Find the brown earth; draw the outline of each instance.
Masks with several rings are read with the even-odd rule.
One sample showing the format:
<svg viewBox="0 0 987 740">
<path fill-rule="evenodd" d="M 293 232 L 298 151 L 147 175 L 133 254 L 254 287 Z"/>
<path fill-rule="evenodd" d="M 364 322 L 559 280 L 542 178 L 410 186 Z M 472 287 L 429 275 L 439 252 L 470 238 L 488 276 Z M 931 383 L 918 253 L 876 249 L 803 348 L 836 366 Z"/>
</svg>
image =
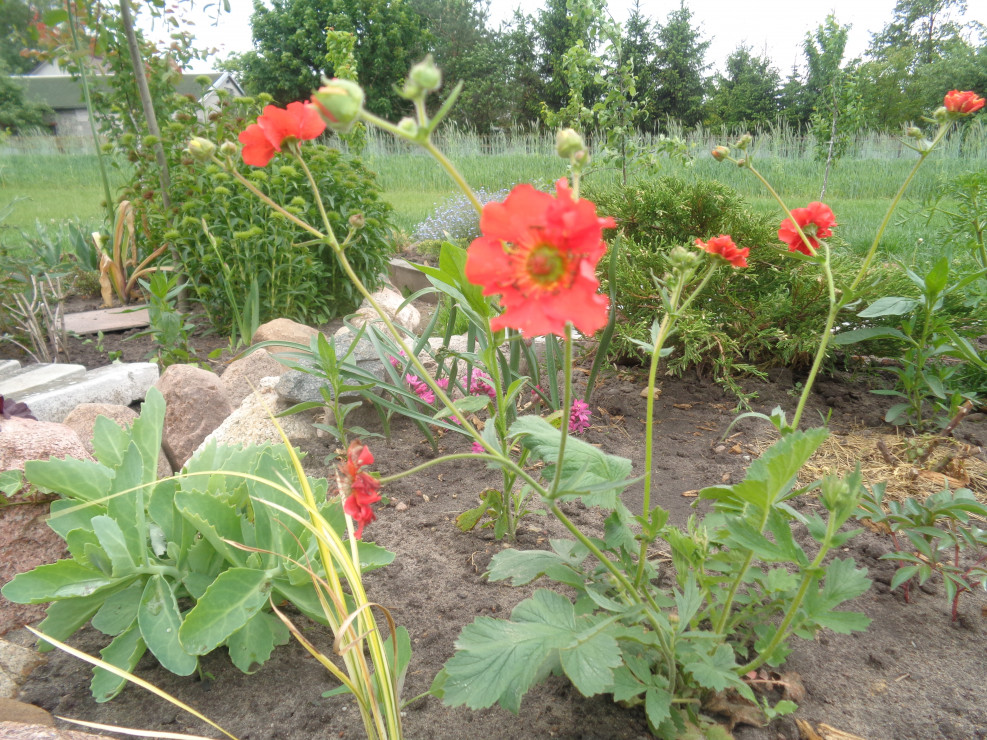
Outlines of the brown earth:
<svg viewBox="0 0 987 740">
<path fill-rule="evenodd" d="M 959 622 L 951 624 L 948 603 L 939 582 L 913 591 L 912 604 L 888 588 L 895 564 L 878 559 L 891 548 L 886 538 L 867 531 L 850 541 L 841 555 L 869 568 L 874 587 L 849 605 L 873 619 L 869 631 L 848 636 L 823 633 L 814 641 L 794 640 L 794 650 L 783 670 L 799 674 L 807 693 L 794 717 L 828 725 L 869 740 L 982 740 L 987 737 L 987 598 L 982 591 L 961 598 Z M 497 475 L 477 465 L 455 462 L 388 485 L 384 492 L 390 501 L 364 536 L 397 553 L 395 563 L 366 577 L 367 591 L 411 632 L 414 653 L 403 696 L 412 697 L 427 691 L 463 626 L 479 615 L 505 617 L 532 589 L 487 582 L 483 575 L 493 554 L 506 547 L 487 530 L 461 533 L 453 521 Z M 362 737 L 362 727 L 352 700 L 319 696 L 336 685 L 303 649 L 294 643 L 276 650 L 270 660 L 252 676 L 241 674 L 219 650 L 202 661 L 213 678 L 206 682 L 172 676 L 145 656 L 138 673 L 196 708 L 243 740 L 290 740 Z M 708 485 L 739 481 L 748 462 L 771 436 L 766 425 L 749 419 L 735 426 L 726 445 L 720 442 L 734 416 L 735 400 L 712 382 L 691 377 L 662 379 L 658 403 L 652 501 L 670 509 L 673 522 L 683 523 L 696 509 L 694 491 Z M 565 680 L 553 677 L 524 697 L 519 718 L 497 707 L 481 711 L 448 708 L 432 697 L 416 702 L 403 712 L 406 737 L 456 740 L 542 738 L 648 738 L 642 709 L 623 709 L 604 697 L 584 698 Z M 24 684 L 21 699 L 66 717 L 172 732 L 216 733 L 164 701 L 131 686 L 108 704 L 95 704 L 89 694 L 89 667 L 55 652 Z M 584 438 L 608 452 L 631 458 L 635 474 L 642 473 L 645 403 L 640 393 L 645 384 L 638 371 L 612 367 L 598 386 L 592 401 L 593 425 Z M 844 373 L 819 381 L 806 420 L 832 411 L 830 426 L 836 440 L 890 431 L 881 424 L 886 400 L 867 391 L 881 377 L 862 372 L 855 375 Z M 390 439 L 371 442 L 378 469 L 386 475 L 420 463 L 434 454 L 415 427 L 398 422 Z M 91 366 L 107 363 L 107 351 L 121 351 L 125 360 L 143 359 L 151 347 L 147 339 L 125 342 L 120 335 L 106 335 L 102 350 L 71 340 L 72 360 Z M 753 409 L 768 413 L 775 405 L 794 409 L 796 376 L 780 370 L 767 382 L 749 381 L 745 388 L 758 394 Z M 561 526 L 547 517 L 529 515 L 522 525 L 516 547 L 547 548 L 549 538 L 562 536 Z M 739 724 L 733 735 L 741 740 L 795 739 L 801 736 L 790 716 L 761 729 Z M 955 436 L 982 449 L 987 438 L 987 418 L 980 412 L 962 423 Z M 602 528 L 603 514 L 574 504 L 568 507 L 575 521 L 591 532 Z M 328 445 L 308 449 L 307 463 L 312 474 L 327 475 L 325 459 L 335 451 Z M 92 654 L 105 645 L 106 637 L 88 627 L 70 641 Z M 224 338 L 196 338 L 200 357 L 225 344 Z M 462 437 L 446 435 L 440 440 L 444 452 L 468 448 Z M 632 486 L 623 497 L 629 508 L 641 510 L 642 491 Z M 331 641 L 321 628 L 309 625 L 309 638 L 327 649 Z M 810 508 L 816 504 L 808 495 L 797 505 Z"/>
</svg>

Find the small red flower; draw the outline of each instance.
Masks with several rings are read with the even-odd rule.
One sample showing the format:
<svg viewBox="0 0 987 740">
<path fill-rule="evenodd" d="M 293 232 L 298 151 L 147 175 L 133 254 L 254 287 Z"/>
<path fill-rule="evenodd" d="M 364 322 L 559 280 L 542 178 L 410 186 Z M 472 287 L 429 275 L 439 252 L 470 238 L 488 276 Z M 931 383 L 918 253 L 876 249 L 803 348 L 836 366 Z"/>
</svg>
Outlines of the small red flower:
<svg viewBox="0 0 987 740">
<path fill-rule="evenodd" d="M 746 259 L 749 253 L 749 248 L 738 248 L 729 235 L 721 235 L 713 238 L 706 242 L 696 238 L 695 245 L 711 254 L 719 257 L 726 261 L 736 268 L 748 267 Z"/>
<path fill-rule="evenodd" d="M 266 106 L 255 124 L 251 124 L 239 136 L 239 141 L 244 144 L 242 152 L 243 159 L 246 164 L 261 167 L 266 166 L 277 152 L 282 151 L 282 146 L 293 141 L 314 139 L 323 133 L 326 125 L 316 109 L 311 103 L 292 102 L 284 109 L 271 105 Z"/>
<path fill-rule="evenodd" d="M 343 506 L 344 510 L 358 525 L 355 535 L 356 539 L 361 539 L 364 526 L 374 521 L 376 517 L 371 505 L 382 500 L 379 492 L 380 484 L 378 480 L 369 474 L 362 471 L 362 467 L 374 463 L 374 458 L 368 447 L 354 439 L 347 450 L 347 460 L 338 466 L 337 482 L 341 492 L 345 497 Z"/>
<path fill-rule="evenodd" d="M 952 90 L 944 96 L 944 105 L 948 112 L 963 115 L 969 115 L 984 107 L 985 100 L 972 91 L 962 91 Z"/>
<path fill-rule="evenodd" d="M 552 333 L 561 336 L 567 322 L 572 322 L 581 333 L 590 334 L 606 325 L 608 317 L 608 300 L 598 293 L 599 283 L 595 275 L 596 264 L 606 251 L 601 230 L 616 226 L 613 218 L 598 218 L 593 202 L 573 198 L 566 179 L 561 179 L 556 183 L 557 193 L 554 197 L 526 184 L 516 186 L 502 203 L 492 202 L 483 207 L 480 224 L 482 235 L 469 246 L 465 271 L 468 280 L 483 287 L 483 295 L 500 294 L 504 312 L 490 322 L 494 331 L 509 327 L 519 329 L 526 338 Z"/>
<path fill-rule="evenodd" d="M 820 202 L 813 202 L 804 208 L 798 208 L 791 211 L 792 216 L 805 235 L 808 244 L 803 241 L 791 219 L 785 219 L 778 231 L 778 238 L 787 244 L 790 252 L 798 251 L 810 256 L 814 255 L 819 244 L 818 239 L 825 239 L 832 235 L 832 228 L 837 225 L 834 214 L 828 206 Z"/>
</svg>

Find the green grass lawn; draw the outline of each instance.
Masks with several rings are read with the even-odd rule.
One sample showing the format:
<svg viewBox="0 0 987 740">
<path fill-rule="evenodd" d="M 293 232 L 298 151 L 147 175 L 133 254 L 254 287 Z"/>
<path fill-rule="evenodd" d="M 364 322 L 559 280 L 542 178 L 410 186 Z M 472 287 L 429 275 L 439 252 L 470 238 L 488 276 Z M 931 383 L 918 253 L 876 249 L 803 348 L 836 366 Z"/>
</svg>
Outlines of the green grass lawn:
<svg viewBox="0 0 987 740">
<path fill-rule="evenodd" d="M 36 220 L 45 225 L 62 219 L 77 220 L 94 229 L 103 221 L 102 192 L 95 154 L 35 153 L 0 155 L 0 213 L 9 212 L 0 226 L 0 243 L 12 249 L 24 244 L 20 231 L 34 234 Z M 915 156 L 907 152 L 904 157 L 839 161 L 831 173 L 824 200 L 833 207 L 839 222 L 838 236 L 855 252 L 862 253 L 868 248 L 890 200 L 914 164 Z M 458 192 L 446 173 L 428 156 L 407 150 L 394 153 L 371 153 L 366 158 L 367 165 L 377 173 L 388 201 L 394 206 L 394 225 L 407 234 L 432 213 L 436 205 Z M 919 172 L 886 232 L 883 244 L 886 253 L 910 260 L 930 250 L 939 252 L 933 241 L 938 221 L 927 223 L 920 213 L 923 200 L 934 196 L 945 178 L 986 164 L 981 160 L 934 156 Z M 514 151 L 500 154 L 466 153 L 454 158 L 458 168 L 473 187 L 496 191 L 525 181 L 547 186 L 566 172 L 561 159 L 543 152 Z M 811 160 L 762 157 L 754 162 L 792 208 L 819 199 L 823 173 L 822 165 Z M 782 219 L 780 208 L 751 173 L 699 154 L 690 165 L 667 161 L 658 174 L 718 179 L 739 190 L 758 209 Z M 613 181 L 616 176 L 614 169 L 587 174 L 587 181 Z M 114 187 L 123 181 L 125 168 L 114 167 L 109 171 Z"/>
</svg>

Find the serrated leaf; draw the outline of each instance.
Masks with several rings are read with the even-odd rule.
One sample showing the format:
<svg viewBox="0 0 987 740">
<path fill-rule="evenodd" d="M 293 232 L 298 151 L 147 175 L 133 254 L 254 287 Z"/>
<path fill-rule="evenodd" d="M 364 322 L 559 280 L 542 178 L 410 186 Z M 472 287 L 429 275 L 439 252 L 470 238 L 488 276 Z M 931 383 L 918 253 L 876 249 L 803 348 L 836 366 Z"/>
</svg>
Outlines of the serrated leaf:
<svg viewBox="0 0 987 740">
<path fill-rule="evenodd" d="M 625 458 L 607 454 L 583 440 L 570 436 L 567 439 L 560 483 L 561 490 L 575 494 L 588 506 L 596 505 L 608 508 L 615 508 L 619 493 L 627 486 L 625 479 L 631 474 L 631 461 Z M 531 451 L 533 457 L 546 463 L 543 474 L 548 479 L 553 478 L 562 433 L 543 418 L 535 416 L 525 416 L 518 419 L 511 427 L 509 432 L 512 437 L 520 437 L 522 445 Z M 593 487 L 600 487 L 593 493 L 578 495 L 579 491 Z"/>
<path fill-rule="evenodd" d="M 622 664 L 619 648 L 616 639 L 605 631 L 595 629 L 588 618 L 579 618 L 578 622 L 587 627 L 588 635 L 575 638 L 560 654 L 561 664 L 566 675 L 583 695 L 588 697 L 611 690 L 613 685 L 613 670 Z"/>
<path fill-rule="evenodd" d="M 179 631 L 179 636 L 182 646 L 190 655 L 203 655 L 218 647 L 233 633 L 240 628 L 263 607 L 271 591 L 273 584 L 266 571 L 237 567 L 225 571 L 218 576 L 187 615 Z"/>
<path fill-rule="evenodd" d="M 738 688 L 737 684 L 741 683 L 735 673 L 736 663 L 733 651 L 728 645 L 719 644 L 711 656 L 701 652 L 692 654 L 694 659 L 684 663 L 683 668 L 690 673 L 700 686 L 717 691 L 722 691 L 729 687 Z"/>
<path fill-rule="evenodd" d="M 125 588 L 107 597 L 98 611 L 92 618 L 92 626 L 105 634 L 116 637 L 130 627 L 136 619 L 145 583 L 144 578 L 135 581 Z"/>
<path fill-rule="evenodd" d="M 64 496 L 85 501 L 93 501 L 104 497 L 110 489 L 114 475 L 113 471 L 100 463 L 69 458 L 62 460 L 50 460 L 46 461 L 30 460 L 25 463 L 25 475 L 30 483 L 56 492 Z"/>
<path fill-rule="evenodd" d="M 557 582 L 575 586 L 583 585 L 585 579 L 577 569 L 588 553 L 584 552 L 578 559 L 566 557 L 555 552 L 537 550 L 523 551 L 508 549 L 496 554 L 490 562 L 489 578 L 492 582 L 509 579 L 512 586 L 524 585 L 543 575 Z"/>
<path fill-rule="evenodd" d="M 38 626 L 39 631 L 58 640 L 63 641 L 88 622 L 104 602 L 105 594 L 101 593 L 86 597 L 80 597 L 53 602 L 47 607 L 45 619 Z M 40 652 L 47 652 L 53 649 L 52 644 L 39 640 L 38 648 Z"/>
<path fill-rule="evenodd" d="M 130 442 L 130 432 L 104 416 L 98 416 L 94 422 L 94 426 L 92 443 L 94 456 L 98 462 L 110 468 L 114 468 L 119 465 Z"/>
<path fill-rule="evenodd" d="M 474 709 L 486 708 L 496 703 L 517 714 L 522 696 L 558 662 L 558 652 L 573 640 L 576 634 L 574 608 L 569 600 L 556 593 L 539 588 L 531 598 L 521 602 L 514 610 L 509 621 L 481 617 L 465 627 L 456 642 L 456 652 L 444 666 L 447 676 L 444 688 L 444 702 L 451 707 L 465 705 Z"/>
<path fill-rule="evenodd" d="M 77 529 L 91 530 L 91 519 L 95 516 L 106 514 L 105 506 L 83 503 L 69 499 L 61 499 L 50 503 L 50 514 L 46 523 L 55 532 L 64 539 L 68 538 L 68 533 Z"/>
<path fill-rule="evenodd" d="M 141 598 L 137 617 L 140 631 L 145 643 L 164 668 L 175 674 L 185 676 L 194 672 L 198 664 L 197 659 L 185 651 L 179 640 L 179 631 L 182 621 L 177 602 L 172 587 L 164 577 L 159 574 L 154 574 L 148 579 Z"/>
<path fill-rule="evenodd" d="M 102 549 L 110 559 L 113 577 L 123 577 L 135 573 L 136 565 L 127 548 L 127 543 L 123 531 L 114 519 L 109 516 L 97 516 L 92 519 L 93 531 L 97 538 Z"/>
<path fill-rule="evenodd" d="M 635 698 L 645 691 L 647 687 L 637 679 L 626 665 L 621 665 L 613 671 L 613 679 L 612 690 L 614 701 L 619 702 L 624 702 Z"/>
<path fill-rule="evenodd" d="M 653 727 L 657 727 L 663 722 L 671 716 L 671 706 L 672 696 L 666 690 L 655 687 L 649 687 L 646 692 L 645 697 L 645 709 L 649 722 Z"/>
</svg>

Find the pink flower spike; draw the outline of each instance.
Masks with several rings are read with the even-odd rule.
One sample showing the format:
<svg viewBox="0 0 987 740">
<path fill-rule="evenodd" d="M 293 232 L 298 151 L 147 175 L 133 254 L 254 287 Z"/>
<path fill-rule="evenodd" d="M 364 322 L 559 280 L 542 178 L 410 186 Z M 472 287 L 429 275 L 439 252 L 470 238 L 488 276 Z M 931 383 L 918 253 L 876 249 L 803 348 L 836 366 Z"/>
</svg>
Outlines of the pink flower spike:
<svg viewBox="0 0 987 740">
<path fill-rule="evenodd" d="M 474 441 L 472 444 L 472 452 L 475 454 L 482 454 L 487 453 L 483 446 L 479 443 Z"/>
<path fill-rule="evenodd" d="M 591 413 L 588 404 L 581 399 L 577 399 L 572 402 L 572 405 L 569 422 L 569 432 L 575 434 L 581 433 L 589 429 Z"/>
</svg>

